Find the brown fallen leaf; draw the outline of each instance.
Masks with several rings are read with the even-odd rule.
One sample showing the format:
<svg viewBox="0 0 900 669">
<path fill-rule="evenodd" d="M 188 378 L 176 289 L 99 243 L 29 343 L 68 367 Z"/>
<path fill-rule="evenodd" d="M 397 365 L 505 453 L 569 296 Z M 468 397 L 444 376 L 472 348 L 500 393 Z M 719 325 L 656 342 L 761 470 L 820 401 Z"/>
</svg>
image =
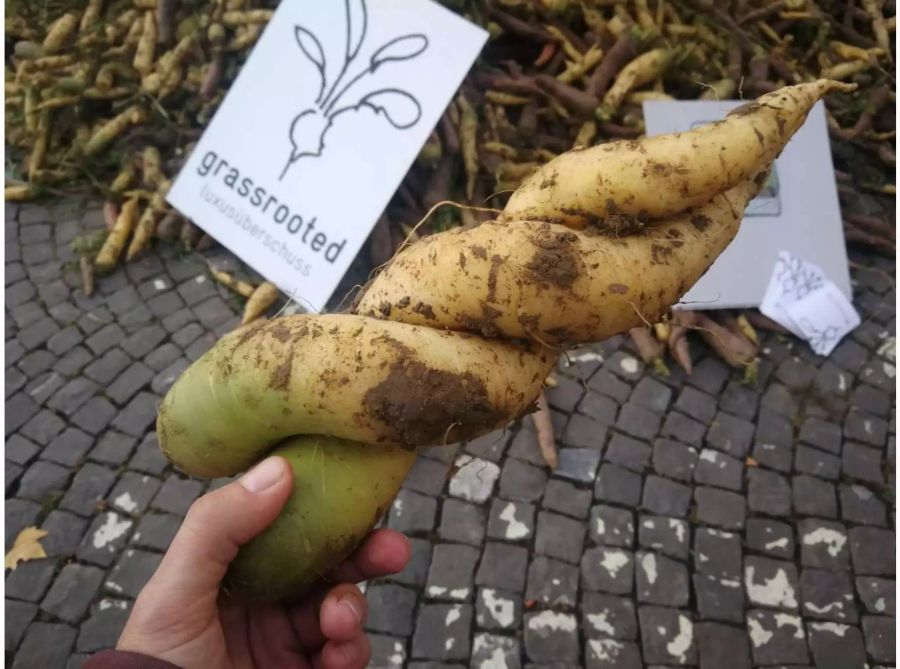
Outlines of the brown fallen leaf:
<svg viewBox="0 0 900 669">
<path fill-rule="evenodd" d="M 41 530 L 33 526 L 29 526 L 22 530 L 16 538 L 13 546 L 5 557 L 5 568 L 15 570 L 20 562 L 32 560 L 46 557 L 46 553 L 38 540 L 48 535 L 47 531 Z"/>
<path fill-rule="evenodd" d="M 748 456 L 745 461 L 745 465 L 749 467 L 758 467 L 759 465 L 758 461 L 756 460 L 752 457 Z"/>
</svg>

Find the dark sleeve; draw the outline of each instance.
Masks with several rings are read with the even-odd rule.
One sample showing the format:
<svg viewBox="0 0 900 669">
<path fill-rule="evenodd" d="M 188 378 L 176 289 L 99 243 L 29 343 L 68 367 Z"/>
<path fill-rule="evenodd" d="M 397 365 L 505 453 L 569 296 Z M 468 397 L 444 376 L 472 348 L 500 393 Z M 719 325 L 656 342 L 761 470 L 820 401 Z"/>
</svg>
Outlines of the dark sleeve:
<svg viewBox="0 0 900 669">
<path fill-rule="evenodd" d="M 166 661 L 140 654 L 126 651 L 106 650 L 94 655 L 82 664 L 82 669 L 180 669 L 179 667 Z"/>
</svg>

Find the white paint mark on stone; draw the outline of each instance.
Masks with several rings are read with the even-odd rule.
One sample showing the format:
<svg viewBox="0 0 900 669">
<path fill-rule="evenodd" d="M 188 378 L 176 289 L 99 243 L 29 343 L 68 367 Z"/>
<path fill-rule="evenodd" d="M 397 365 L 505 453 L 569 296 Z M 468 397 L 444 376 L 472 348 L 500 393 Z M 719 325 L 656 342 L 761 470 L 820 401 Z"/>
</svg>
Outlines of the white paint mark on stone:
<svg viewBox="0 0 900 669">
<path fill-rule="evenodd" d="M 121 610 L 125 610 L 128 604 L 126 601 L 113 599 L 103 598 L 105 599 L 101 599 L 98 605 L 100 612 L 111 608 L 116 608 Z"/>
<path fill-rule="evenodd" d="M 703 449 L 700 454 L 699 459 L 714 464 L 718 461 L 718 452 L 708 449 Z"/>
<path fill-rule="evenodd" d="M 589 622 L 595 630 L 611 635 L 615 635 L 615 628 L 609 621 L 610 610 L 604 610 L 596 614 L 589 614 L 586 616 Z"/>
<path fill-rule="evenodd" d="M 429 586 L 427 590 L 427 595 L 430 597 L 439 597 L 443 595 L 447 592 L 447 588 L 438 586 Z"/>
<path fill-rule="evenodd" d="M 803 536 L 803 545 L 812 546 L 824 543 L 827 544 L 827 552 L 833 557 L 838 555 L 843 548 L 847 540 L 846 535 L 833 529 L 825 527 L 821 527 Z"/>
<path fill-rule="evenodd" d="M 396 517 L 402 516 L 403 512 L 403 500 L 398 497 L 394 499 L 393 505 L 394 513 Z"/>
<path fill-rule="evenodd" d="M 691 621 L 686 616 L 679 614 L 678 619 L 678 634 L 671 641 L 667 643 L 667 650 L 669 654 L 676 658 L 680 664 L 685 664 L 687 653 L 693 643 L 693 626 Z"/>
<path fill-rule="evenodd" d="M 59 374 L 54 371 L 48 378 L 45 382 L 34 388 L 29 392 L 29 395 L 34 396 L 39 394 L 48 386 L 55 382 Z"/>
<path fill-rule="evenodd" d="M 534 631 L 549 629 L 555 631 L 559 631 L 574 632 L 578 626 L 574 616 L 548 610 L 531 617 L 528 622 L 528 627 Z"/>
<path fill-rule="evenodd" d="M 123 588 L 119 585 L 114 582 L 110 581 L 106 581 L 106 587 L 116 592 L 123 592 Z"/>
<path fill-rule="evenodd" d="M 603 536 L 606 530 L 605 523 L 603 519 L 597 516 L 596 521 L 596 534 L 599 536 Z"/>
<path fill-rule="evenodd" d="M 754 618 L 748 618 L 748 627 L 749 635 L 754 646 L 754 647 L 758 648 L 772 639 L 774 633 L 765 629 L 759 621 Z"/>
<path fill-rule="evenodd" d="M 111 551 L 115 548 L 108 545 L 123 535 L 132 527 L 132 521 L 125 519 L 120 520 L 118 515 L 114 513 L 107 513 L 105 521 L 94 534 L 92 538 L 92 543 L 95 549 L 101 549 L 107 547 Z"/>
<path fill-rule="evenodd" d="M 514 601 L 497 596 L 496 591 L 492 589 L 482 589 L 482 596 L 485 604 L 499 625 L 504 628 L 508 628 L 512 626 L 514 622 L 514 610 L 515 612 Z"/>
<path fill-rule="evenodd" d="M 498 637 L 493 637 L 490 635 L 480 634 L 475 637 L 473 648 L 473 656 L 485 649 L 489 650 L 490 654 L 479 662 L 472 665 L 481 669 L 508 669 L 508 665 L 506 659 L 506 655 L 502 647 L 498 645 L 491 646 L 492 638 L 496 645 Z"/>
<path fill-rule="evenodd" d="M 494 484 L 500 472 L 498 465 L 483 459 L 462 454 L 455 462 L 457 469 L 449 484 L 449 491 L 452 496 L 479 503 L 486 501 L 493 491 Z"/>
<path fill-rule="evenodd" d="M 843 373 L 838 373 L 838 390 L 842 393 L 846 392 L 847 388 L 847 379 Z"/>
<path fill-rule="evenodd" d="M 457 605 L 453 605 L 448 611 L 445 618 L 445 626 L 449 627 L 452 624 L 461 618 L 461 607 Z"/>
<path fill-rule="evenodd" d="M 621 568 L 627 565 L 629 561 L 628 557 L 624 552 L 608 550 L 604 552 L 604 557 L 600 564 L 612 577 L 615 577 Z"/>
<path fill-rule="evenodd" d="M 448 598 L 456 600 L 465 600 L 468 596 L 469 592 L 469 588 L 461 588 L 459 589 L 452 589 L 448 594 Z"/>
<path fill-rule="evenodd" d="M 656 582 L 658 576 L 656 558 L 653 553 L 647 553 L 641 557 L 641 565 L 647 577 L 649 584 L 652 585 Z"/>
<path fill-rule="evenodd" d="M 874 609 L 879 612 L 884 612 L 886 607 L 884 597 L 878 597 L 873 604 Z"/>
<path fill-rule="evenodd" d="M 700 553 L 698 553 L 698 558 L 700 563 L 703 563 L 709 561 L 709 557 L 704 554 Z"/>
<path fill-rule="evenodd" d="M 405 648 L 404 644 L 394 641 L 393 652 L 388 659 L 392 666 L 398 667 L 402 667 L 405 660 Z"/>
<path fill-rule="evenodd" d="M 197 275 L 199 276 L 195 277 L 195 281 L 197 284 L 201 284 L 205 283 L 207 279 L 205 275 Z"/>
<path fill-rule="evenodd" d="M 113 505 L 129 513 L 137 509 L 138 503 L 131 498 L 130 494 L 126 491 L 113 500 Z"/>
<path fill-rule="evenodd" d="M 725 579 L 724 578 L 719 580 L 720 584 L 726 587 L 733 588 L 739 588 L 741 584 L 739 580 Z"/>
<path fill-rule="evenodd" d="M 160 279 L 155 279 L 153 283 L 154 288 L 158 291 L 161 291 L 166 289 L 166 284 L 164 280 Z"/>
<path fill-rule="evenodd" d="M 755 582 L 755 566 L 749 564 L 745 569 L 745 584 L 749 598 L 752 602 L 772 607 L 785 606 L 789 608 L 797 608 L 797 602 L 793 588 L 790 584 L 785 569 L 778 569 L 772 579 L 763 579 L 762 583 Z"/>
<path fill-rule="evenodd" d="M 621 357 L 619 364 L 621 369 L 627 374 L 636 374 L 639 370 L 639 363 L 637 359 L 633 357 L 629 356 Z"/>
<path fill-rule="evenodd" d="M 620 653 L 624 647 L 624 643 L 611 639 L 595 639 L 589 641 L 589 648 L 597 660 L 613 662 L 618 659 Z"/>
<path fill-rule="evenodd" d="M 833 609 L 840 609 L 839 613 L 843 618 L 843 605 L 840 601 L 827 604 L 821 607 L 811 602 L 804 602 L 804 607 L 811 612 L 818 614 L 827 614 Z"/>
<path fill-rule="evenodd" d="M 786 626 L 791 626 L 795 628 L 794 638 L 799 639 L 803 639 L 804 635 L 801 617 L 792 615 L 780 613 L 775 613 L 774 619 L 778 628 Z"/>
<path fill-rule="evenodd" d="M 561 582 L 559 578 L 553 578 L 552 581 L 553 585 L 557 586 L 560 585 L 560 581 Z"/>
<path fill-rule="evenodd" d="M 455 639 L 451 637 L 452 638 L 448 638 L 445 642 L 445 649 L 446 651 L 450 651 L 453 647 L 455 643 Z"/>
<path fill-rule="evenodd" d="M 764 546 L 766 550 L 770 550 L 774 548 L 787 548 L 789 541 L 789 537 L 782 537 L 782 538 L 768 542 Z"/>
<path fill-rule="evenodd" d="M 679 543 L 684 543 L 686 536 L 685 523 L 676 519 L 669 519 L 669 525 L 670 529 L 675 529 L 676 538 Z"/>
<path fill-rule="evenodd" d="M 597 352 L 588 350 L 578 353 L 571 353 L 564 356 L 564 364 L 567 366 L 574 366 L 578 364 L 589 362 L 604 362 L 604 356 Z"/>
<path fill-rule="evenodd" d="M 811 628 L 816 631 L 832 633 L 840 637 L 844 637 L 850 626 L 832 622 L 818 622 L 816 623 L 810 623 Z"/>
<path fill-rule="evenodd" d="M 519 539 L 527 537 L 529 533 L 529 529 L 526 523 L 518 521 L 515 517 L 516 505 L 510 502 L 500 513 L 499 518 L 507 523 L 505 534 L 505 538 L 510 539 Z"/>
<path fill-rule="evenodd" d="M 654 529 L 655 525 L 654 521 L 650 519 L 646 519 L 648 520 L 644 520 L 642 524 L 644 528 L 650 529 Z"/>
</svg>

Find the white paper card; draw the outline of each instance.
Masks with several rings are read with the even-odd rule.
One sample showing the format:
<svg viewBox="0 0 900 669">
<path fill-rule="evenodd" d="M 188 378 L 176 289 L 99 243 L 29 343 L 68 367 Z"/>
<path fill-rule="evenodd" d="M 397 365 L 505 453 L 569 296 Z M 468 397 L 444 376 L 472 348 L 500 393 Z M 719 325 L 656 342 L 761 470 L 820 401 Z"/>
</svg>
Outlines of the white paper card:
<svg viewBox="0 0 900 669">
<path fill-rule="evenodd" d="M 477 57 L 488 33 L 430 0 L 354 0 L 319 2 L 312 0 L 284 0 L 279 7 L 168 194 L 169 202 L 298 302 L 314 311 L 321 311 Z"/>
<path fill-rule="evenodd" d="M 760 195 L 748 204 L 738 235 L 713 264 L 710 269 L 684 296 L 680 305 L 694 309 L 710 309 L 758 306 L 763 299 L 771 270 L 780 250 L 786 250 L 820 266 L 848 300 L 852 297 L 847 257 L 823 104 L 819 101 L 776 161 L 772 176 Z M 742 101 L 650 101 L 643 104 L 647 135 L 684 131 L 722 118 Z"/>
<path fill-rule="evenodd" d="M 808 341 L 812 349 L 819 355 L 829 355 L 842 338 L 860 324 L 860 319 L 856 310 L 834 283 L 828 279 L 819 267 L 787 252 L 781 252 L 776 262 L 763 300 L 760 306 L 760 311 L 788 329 L 795 335 Z"/>
</svg>

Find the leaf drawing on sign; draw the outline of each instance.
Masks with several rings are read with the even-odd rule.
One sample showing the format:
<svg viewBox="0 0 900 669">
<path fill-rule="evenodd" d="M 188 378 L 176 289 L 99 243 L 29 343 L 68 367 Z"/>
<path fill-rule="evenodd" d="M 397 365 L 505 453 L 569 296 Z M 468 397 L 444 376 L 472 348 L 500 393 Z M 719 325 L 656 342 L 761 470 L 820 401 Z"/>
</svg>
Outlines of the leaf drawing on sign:
<svg viewBox="0 0 900 669">
<path fill-rule="evenodd" d="M 414 126 L 421 117 L 421 104 L 410 92 L 396 88 L 386 88 L 360 93 L 353 90 L 355 86 L 383 66 L 416 58 L 427 49 L 429 42 L 426 35 L 419 33 L 398 36 L 388 41 L 374 51 L 367 66 L 342 85 L 345 76 L 358 57 L 366 35 L 368 16 L 365 0 L 345 0 L 346 24 L 343 66 L 329 87 L 327 80 L 325 51 L 315 34 L 305 27 L 296 25 L 294 29 L 296 41 L 302 53 L 317 69 L 319 76 L 319 90 L 313 107 L 299 111 L 291 121 L 288 131 L 291 148 L 287 161 L 278 179 L 286 177 L 291 166 L 304 157 L 319 157 L 325 149 L 325 138 L 339 115 L 358 111 L 365 108 L 384 118 L 392 127 L 401 130 Z"/>
<path fill-rule="evenodd" d="M 22 530 L 16 538 L 13 546 L 5 556 L 5 568 L 15 570 L 20 562 L 32 560 L 46 557 L 46 553 L 38 540 L 48 535 L 47 531 L 31 526 Z"/>
</svg>

